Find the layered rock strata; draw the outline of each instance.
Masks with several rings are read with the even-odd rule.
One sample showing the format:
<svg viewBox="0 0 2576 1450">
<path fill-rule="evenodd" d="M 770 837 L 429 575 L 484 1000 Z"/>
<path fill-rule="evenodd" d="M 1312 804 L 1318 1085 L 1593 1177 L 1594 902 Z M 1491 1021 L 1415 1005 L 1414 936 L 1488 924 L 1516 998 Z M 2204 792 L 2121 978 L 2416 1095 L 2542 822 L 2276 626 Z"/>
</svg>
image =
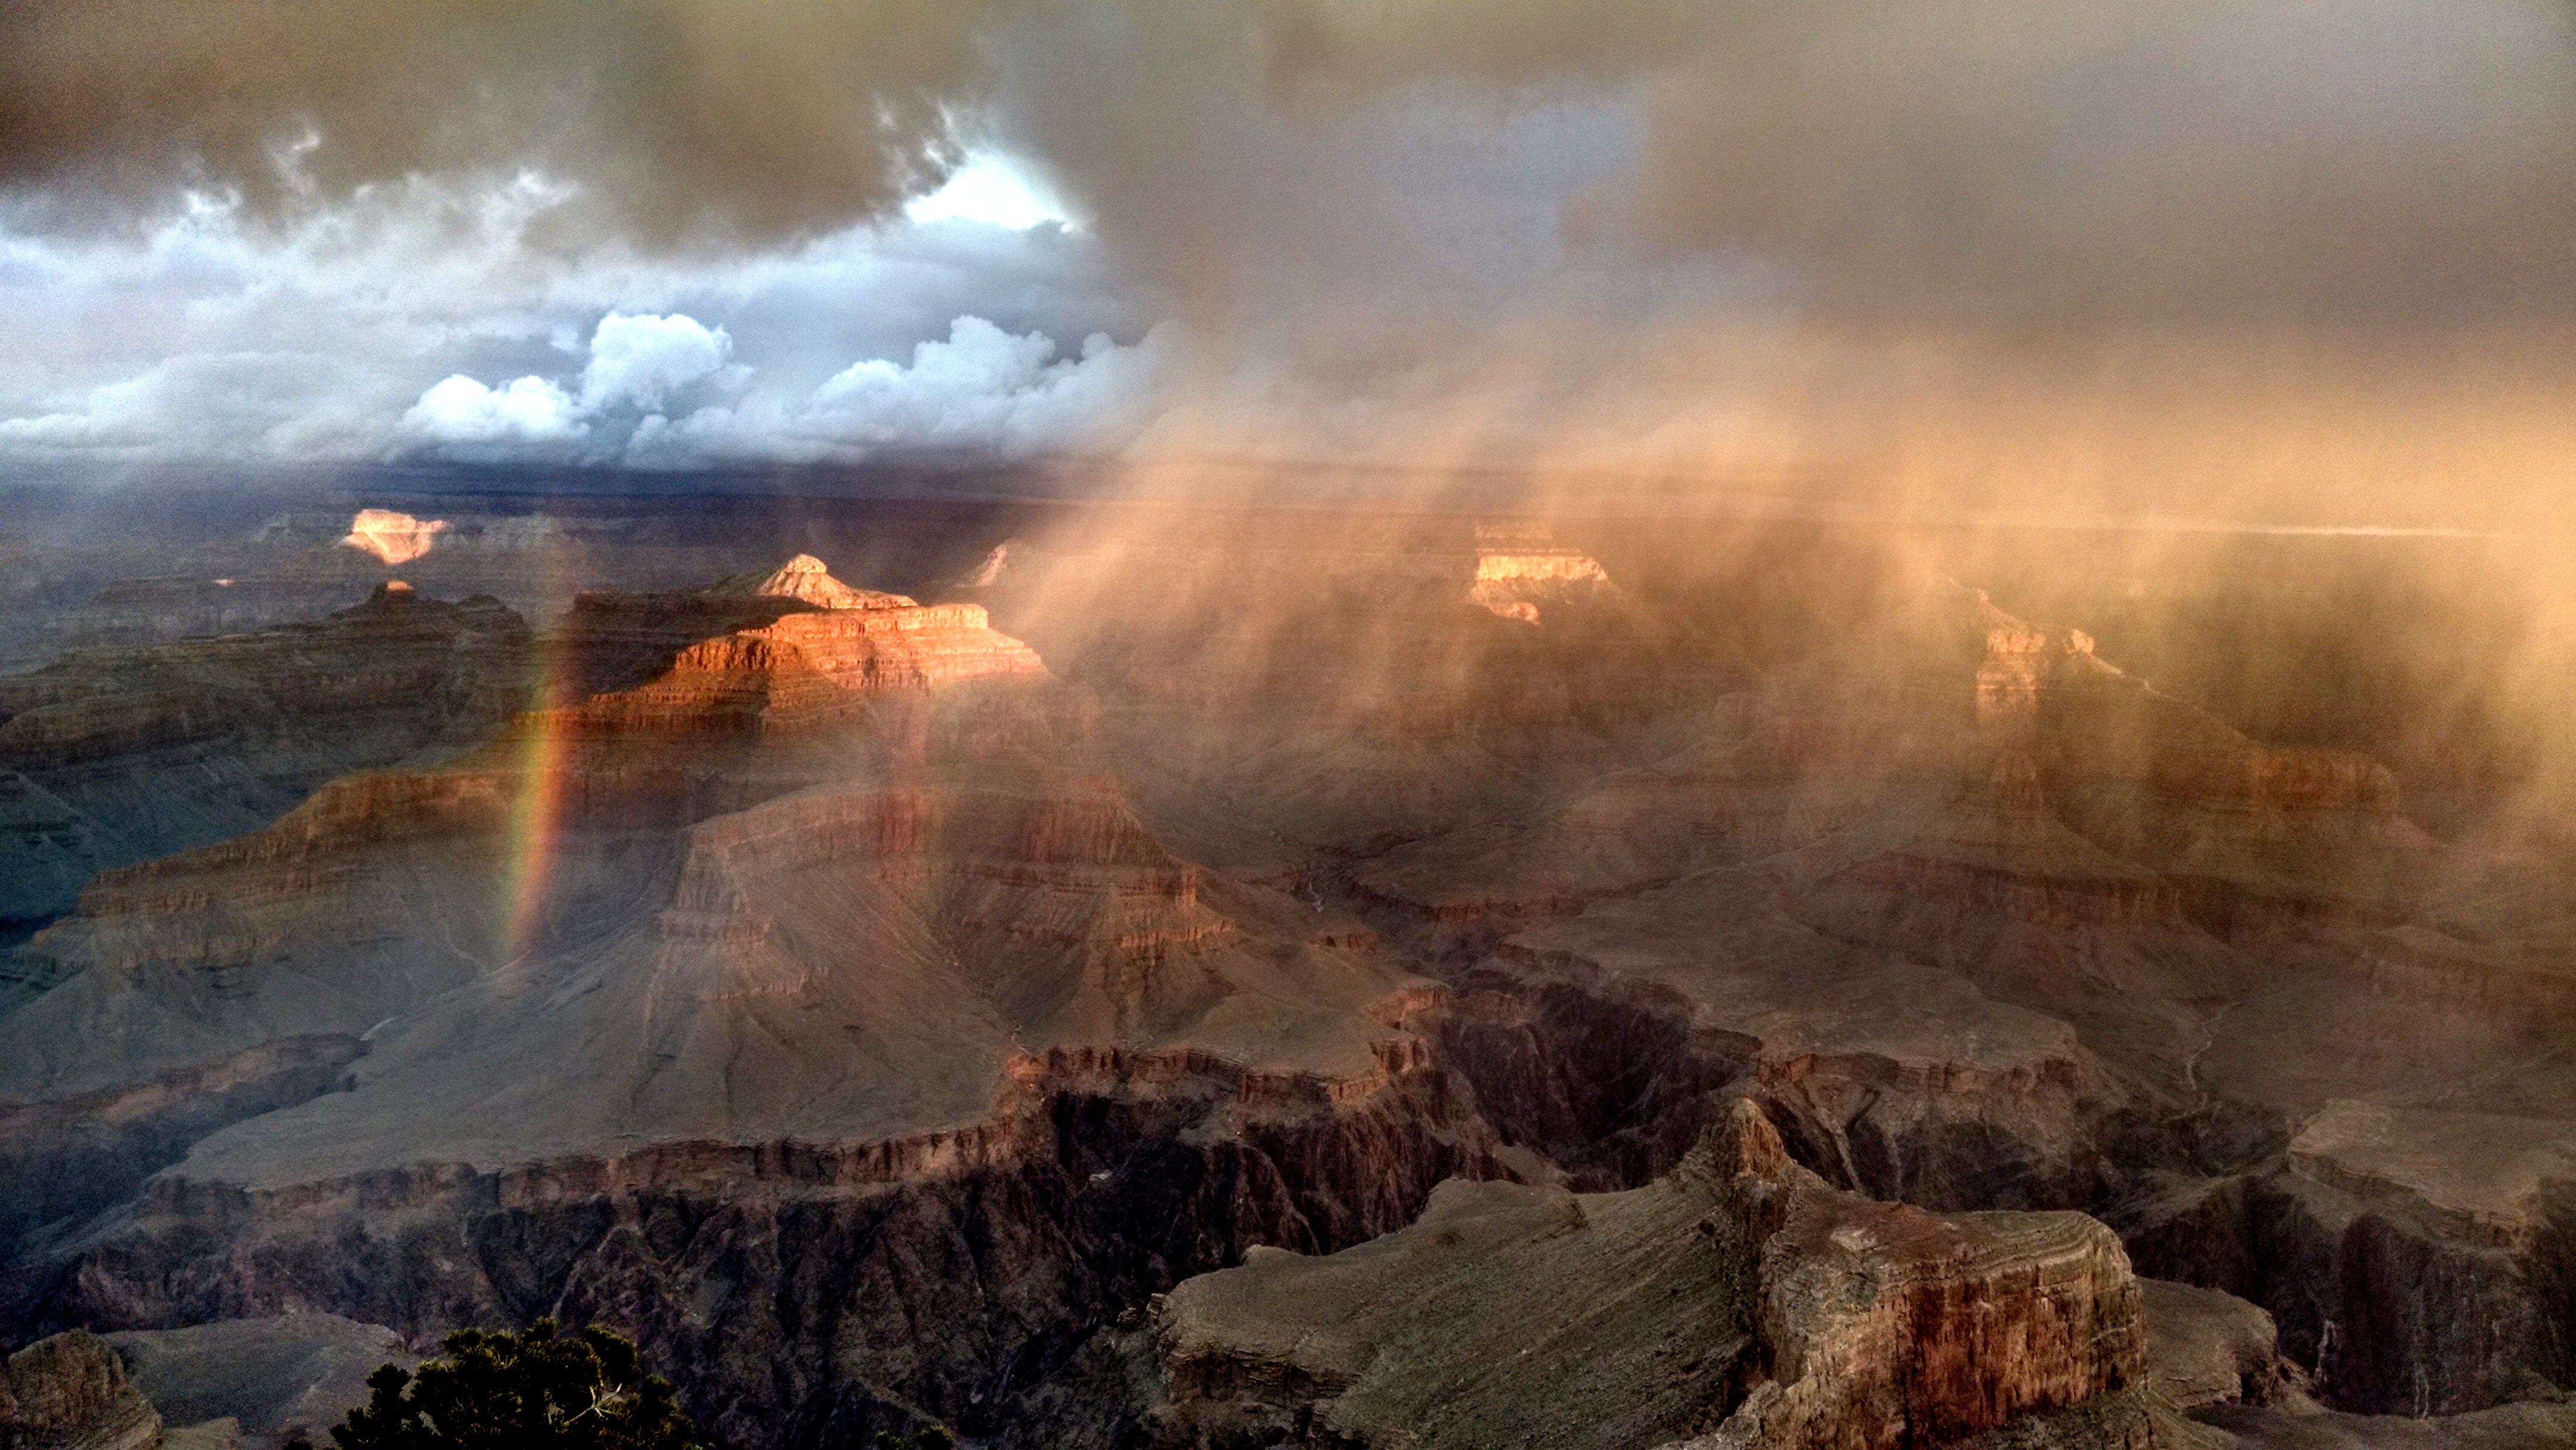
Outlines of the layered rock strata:
<svg viewBox="0 0 2576 1450">
<path fill-rule="evenodd" d="M 153 1328 L 327 1310 L 421 1336 L 462 1323 L 522 1322 L 537 1315 L 610 1324 L 638 1338 L 685 1387 L 693 1415 L 731 1444 L 843 1443 L 936 1417 L 987 1443 L 1028 1447 L 1119 1443 L 1142 1407 L 1119 1388 L 1067 1398 L 1096 1364 L 1119 1362 L 1120 1318 L 1189 1274 L 1234 1262 L 1254 1243 L 1326 1253 L 1402 1226 L 1441 1178 L 1509 1172 L 1465 1099 L 1443 1074 L 1396 1061 L 1362 1082 L 1249 1071 L 1206 1057 L 1064 1052 L 1018 1062 L 992 1115 L 968 1130 L 869 1142 L 667 1143 L 616 1156 L 527 1161 L 494 1171 L 443 1162 L 259 1189 L 171 1173 L 56 1271 L 44 1312 L 66 1319 Z"/>
<path fill-rule="evenodd" d="M 1378 1003 L 1406 984 L 1363 933 L 1319 931 L 1305 905 L 1208 874 L 1162 847 L 1103 770 L 1094 707 L 968 605 L 923 607 L 789 571 L 778 577 L 844 608 L 729 586 L 687 597 L 591 598 L 563 635 L 660 673 L 525 715 L 491 746 L 439 769 L 348 776 L 266 831 L 109 876 L 35 946 L 61 963 L 61 983 L 3 1025 L 6 1085 L 31 1119 L 85 1132 L 112 1095 L 294 1037 L 363 1043 L 364 1053 L 296 1102 L 189 1121 L 191 1144 L 127 1209 L 83 1222 L 88 1203 L 53 1205 L 14 1281 L 15 1321 L 153 1327 L 323 1309 L 412 1332 L 552 1312 L 630 1327 L 684 1367 L 694 1406 L 729 1433 L 768 1443 L 781 1426 L 897 1424 L 920 1409 L 1001 1432 L 1124 1305 L 1260 1240 L 1333 1248 L 1401 1224 L 1441 1176 L 1505 1172 L 1471 1104 Z M 864 1312 L 850 1308 L 853 1275 L 885 1288 Z"/>
<path fill-rule="evenodd" d="M 2566 1213 L 2549 1143 L 2576 1111 L 2562 1043 L 2575 1016 L 2567 872 L 2415 830 L 2386 775 L 2358 754 L 2263 744 L 2114 668 L 2081 632 L 2032 625 L 1956 588 L 1873 609 L 1800 661 L 1712 666 L 1703 636 L 1653 617 L 1550 542 L 1449 539 L 1432 549 L 1111 552 L 1087 596 L 1042 551 L 1013 547 L 977 586 L 1055 668 L 979 614 L 841 586 L 801 561 L 702 590 L 586 596 L 545 643 L 550 697 L 494 747 L 448 767 L 352 776 L 272 831 L 109 876 L 40 947 L 49 1026 L 0 1059 L 47 1175 L 131 1160 L 27 1214 L 10 1322 L 165 1324 L 323 1307 L 415 1329 L 592 1314 L 666 1345 L 697 1409 L 745 1444 L 866 1437 L 934 1415 L 1002 1443 L 1117 1444 L 1153 1358 L 1144 1297 L 1265 1242 L 1329 1251 L 1403 1225 L 1443 1175 L 1625 1191 L 1674 1170 L 1722 1089 L 1756 1097 L 1796 1158 L 1834 1185 L 1935 1210 L 2096 1206 L 2126 1231 L 2138 1263 L 2258 1300 L 2321 1395 L 2349 1409 L 2462 1411 L 2566 1384 Z M 2126 1389 L 1975 1432 L 1979 1445 L 2203 1445 L 2173 1405 L 2204 1393 L 2268 1394 L 2241 1306 L 2219 1303 L 2205 1354 Z M 1534 624 L 1463 599 L 1477 552 L 1546 598 Z M 272 1080 L 225 1066 L 287 1041 L 328 1047 Z M 2458 1419 L 2464 1436 L 2545 1415 Z"/>
<path fill-rule="evenodd" d="M 2284 1343 L 2337 1404 L 2389 1412 L 2466 1411 L 2568 1382 L 2567 1339 L 2557 1139 L 2576 1116 L 2576 1081 L 2566 1070 L 2569 890 L 2533 860 L 2436 841 L 2408 820 L 2389 772 L 2354 752 L 2266 746 L 2108 664 L 2083 632 L 2030 625 L 1976 593 L 1943 586 L 1721 704 L 1700 744 L 1578 790 L 1546 813 L 1511 813 L 1360 857 L 1346 877 L 1381 925 L 1410 918 L 1415 938 L 1472 943 L 1488 976 L 1589 978 L 1595 997 L 1664 993 L 1672 1040 L 1724 1045 L 1655 1057 L 1650 1083 L 1704 1081 L 1746 1061 L 1802 1158 L 1838 1183 L 1933 1207 L 2081 1205 L 2112 1216 L 2155 1270 L 2252 1297 L 2280 1318 Z M 1667 1151 L 1686 1096 L 1632 1092 L 1618 1139 Z M 2365 1112 L 2412 1124 L 2413 1148 L 2363 1150 L 2347 1129 Z"/>
<path fill-rule="evenodd" d="M 2456 1414 L 2555 1390 L 2570 1375 L 2568 1327 L 2576 1308 L 2576 1136 L 2554 1122 L 2338 1102 L 2316 1115 L 2292 1142 L 2285 1162 L 2262 1173 L 2182 1183 L 2119 1211 L 2140 1261 L 2165 1274 L 2211 1284 L 2272 1307 L 2288 1351 L 2313 1371 L 2320 1394 L 2347 1408 L 2402 1415 Z"/>
<path fill-rule="evenodd" d="M 37 921 L 67 912 L 92 875 L 263 827 L 332 776 L 479 744 L 526 704 L 531 637 L 518 617 L 489 599 L 453 604 L 423 599 L 401 586 L 386 586 L 373 600 L 315 624 L 167 645 L 79 652 L 36 672 L 0 680 L 0 917 Z M 45 986 L 42 958 L 17 972 L 21 988 Z"/>
<path fill-rule="evenodd" d="M 161 1417 L 129 1378 L 121 1360 L 105 1340 L 80 1330 L 45 1338 L 9 1356 L 0 1370 L 0 1444 L 11 1450 L 160 1450 L 163 1440 Z"/>
<path fill-rule="evenodd" d="M 1834 1192 L 1794 1164 L 1751 1102 L 1738 1099 L 1679 1171 L 1644 1188 L 1601 1196 L 1506 1185 L 1444 1184 L 1419 1222 L 1400 1233 L 1321 1260 L 1271 1252 L 1180 1286 L 1161 1309 L 1157 1339 L 1171 1399 L 1159 1417 L 1162 1444 L 1465 1445 L 1521 1444 L 1886 1447 L 1936 1444 L 2122 1389 L 2142 1373 L 2145 1345 L 2137 1289 L 2117 1242 L 2103 1226 L 2073 1214 L 1980 1214 L 1950 1220 Z"/>
<path fill-rule="evenodd" d="M 23 1098 L 94 1092 L 292 1035 L 374 1033 L 355 1091 L 263 1122 L 217 1144 L 230 1162 L 286 1154 L 268 1173 L 347 1170 L 332 1153 L 458 1152 L 483 1162 L 613 1143 L 621 1135 L 882 1134 L 970 1122 L 983 1114 L 1007 1056 L 1054 1042 L 1188 1045 L 1357 1073 L 1372 1063 L 1361 1005 L 1396 982 L 1365 955 L 1305 944 L 1250 950 L 1244 924 L 1208 904 L 1198 873 L 1143 831 L 1099 767 L 1087 702 L 1051 682 L 1028 647 L 988 629 L 979 608 L 864 594 L 789 568 L 776 576 L 857 602 L 840 609 L 724 586 L 694 600 L 593 601 L 578 637 L 616 651 L 679 620 L 749 604 L 763 619 L 678 648 L 655 679 L 524 716 L 495 745 L 443 769 L 344 777 L 271 829 L 103 878 L 82 911 L 27 949 L 63 981 L 9 1029 L 21 1046 L 0 1083 Z M 543 1039 L 594 1044 L 529 1072 L 527 1053 Z"/>
<path fill-rule="evenodd" d="M 46 1226 L 81 1222 L 129 1198 L 151 1174 L 179 1160 L 192 1144 L 225 1125 L 305 1101 L 336 1086 L 364 1047 L 356 1034 L 292 1037 L 261 1043 L 215 1062 L 172 1071 L 140 1083 L 85 1094 L 0 1106 L 0 1263 L 12 1262 Z M 0 1271 L 0 1284 L 16 1277 Z"/>
</svg>

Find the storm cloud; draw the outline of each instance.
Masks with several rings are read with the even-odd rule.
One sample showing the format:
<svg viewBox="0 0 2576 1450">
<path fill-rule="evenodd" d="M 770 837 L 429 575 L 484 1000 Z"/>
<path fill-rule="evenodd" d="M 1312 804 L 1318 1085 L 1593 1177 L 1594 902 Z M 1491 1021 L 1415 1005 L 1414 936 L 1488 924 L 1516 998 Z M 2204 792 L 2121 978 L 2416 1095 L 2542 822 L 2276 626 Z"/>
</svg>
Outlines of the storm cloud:
<svg viewBox="0 0 2576 1450">
<path fill-rule="evenodd" d="M 85 0 L 12 9 L 0 23 L 0 179 L 54 198 L 57 221 L 113 199 L 146 210 L 186 187 L 238 195 L 258 214 L 286 215 L 414 177 L 539 173 L 577 185 L 582 199 L 551 221 L 651 247 L 776 242 L 883 216 L 939 179 L 983 128 L 1053 165 L 1134 262 L 1170 279 L 1202 267 L 1268 276 L 1291 254 L 1349 261 L 1333 200 L 1362 205 L 1406 140 L 1388 112 L 1427 98 L 1457 104 L 1449 124 L 1473 129 L 1535 102 L 1632 104 L 1642 116 L 1640 152 L 1627 172 L 1568 202 L 1577 231 L 1600 244 L 1766 257 L 1878 303 L 2047 305 L 2051 309 L 2568 304 L 2576 231 L 2576 42 L 2567 8 L 2535 0 L 2104 3 L 1807 0 L 1763 6 L 1441 0 L 1409 4 L 1026 0 L 488 5 L 468 0 L 206 7 L 175 0 Z M 1401 272 L 1406 235 L 1357 248 L 1378 270 Z"/>
<path fill-rule="evenodd" d="M 108 197 L 146 210 L 181 187 L 236 193 L 263 215 L 291 215 L 419 175 L 501 175 L 528 168 L 581 183 L 582 204 L 556 224 L 668 246 L 820 234 L 889 209 L 953 161 L 943 111 L 973 94 L 975 34 L 987 12 L 976 0 L 759 0 L 498 4 L 477 0 L 298 0 L 212 7 L 181 0 L 84 0 L 74 4 L 11 7 L 0 21 L 0 180 L 71 189 L 58 212 L 73 221 Z"/>
<path fill-rule="evenodd" d="M 388 343 L 367 396 L 270 419 L 258 402 L 331 344 L 235 334 L 104 377 L 21 379 L 5 444 L 82 447 L 148 433 L 159 366 L 236 380 L 239 440 L 598 447 L 600 419 L 657 417 L 652 447 L 774 445 L 821 456 L 921 439 L 1121 436 L 1144 457 L 1275 455 L 1872 478 L 1900 491 L 2049 490 L 2178 509 L 2243 490 L 2427 501 L 2433 476 L 2473 466 L 2495 495 L 2530 500 L 2552 488 L 2576 313 L 2576 32 L 2551 1 L 2244 0 L 1807 0 L 1756 6 L 1550 0 L 968 0 L 964 3 L 183 5 L 176 0 L 84 0 L 0 19 L 0 160 L 12 235 L 48 254 L 107 253 L 211 210 L 252 247 L 328 271 L 379 217 L 470 241 L 516 207 L 488 262 L 525 304 L 416 308 L 439 336 Z M 925 385 L 832 391 L 855 361 L 919 374 L 914 348 L 958 348 L 961 316 L 1050 349 L 1004 414 L 1033 416 L 1092 397 L 1047 369 L 1121 378 L 1109 431 L 1030 432 L 911 402 Z M 975 154 L 1014 156 L 1079 216 L 1041 239 L 964 243 L 901 212 Z M 608 316 L 686 316 L 706 331 L 674 373 L 617 371 L 590 337 Z M 872 262 L 837 285 L 809 259 L 859 236 L 874 258 L 953 243 L 957 268 L 886 285 Z M 999 306 L 1038 256 L 1080 256 L 1042 300 Z M 787 307 L 772 280 L 800 267 L 818 305 Z M 1082 338 L 1105 329 L 1116 367 L 1092 373 Z M 1158 324 L 1152 387 L 1126 362 Z"/>
</svg>

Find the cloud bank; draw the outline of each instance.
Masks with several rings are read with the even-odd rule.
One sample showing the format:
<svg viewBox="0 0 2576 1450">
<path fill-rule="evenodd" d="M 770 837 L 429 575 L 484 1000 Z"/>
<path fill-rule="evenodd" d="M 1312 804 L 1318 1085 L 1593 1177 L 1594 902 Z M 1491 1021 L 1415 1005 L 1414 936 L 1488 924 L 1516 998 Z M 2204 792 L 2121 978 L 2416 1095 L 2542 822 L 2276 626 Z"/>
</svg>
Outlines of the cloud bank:
<svg viewBox="0 0 2576 1450">
<path fill-rule="evenodd" d="M 520 454 L 537 445 L 564 459 L 680 469 L 708 463 L 859 461 L 889 451 L 950 451 L 1010 458 L 1045 452 L 1077 452 L 1120 442 L 1140 424 L 1160 350 L 1153 336 L 1123 347 L 1101 332 L 1086 338 L 1077 356 L 1058 358 L 1056 342 L 1041 332 L 1015 335 L 976 315 L 954 318 L 947 339 L 920 342 L 908 366 L 881 358 L 856 361 L 800 396 L 761 389 L 756 370 L 730 363 L 731 338 L 686 316 L 610 314 L 594 329 L 584 366 L 570 385 L 532 374 L 491 386 L 460 373 L 431 386 L 402 418 L 407 437 L 441 456 L 474 459 Z"/>
<path fill-rule="evenodd" d="M 980 135 L 1033 159 L 1117 240 L 1122 261 L 1202 303 L 1212 274 L 1242 285 L 1305 266 L 1371 287 L 1401 275 L 1419 234 L 1379 229 L 1386 185 L 1451 189 L 1400 114 L 1427 101 L 1461 107 L 1442 124 L 1462 132 L 1538 105 L 1633 109 L 1639 146 L 1602 185 L 1563 201 L 1585 237 L 1657 253 L 1772 257 L 1821 291 L 1883 306 L 2164 314 L 2258 305 L 2304 312 L 2576 304 L 2576 19 L 2552 0 L 2466 0 L 2433 9 L 2397 0 L 2013 0 L 1963 9 L 1944 0 L 1808 0 L 1727 8 L 1662 0 L 1433 0 L 1391 8 L 1318 0 L 886 0 L 648 0 L 606 9 L 562 0 L 492 8 L 473 0 L 361 0 L 325 7 L 207 7 L 184 0 L 87 0 L 0 15 L 0 180 L 61 225 L 97 224 L 192 193 L 231 198 L 261 219 L 303 218 L 418 178 L 550 177 L 568 190 L 534 240 L 694 251 L 787 244 L 881 217 L 936 189 Z"/>
<path fill-rule="evenodd" d="M 1054 224 L 1009 227 L 967 217 L 865 223 L 807 243 L 718 257 L 679 257 L 608 247 L 562 256 L 533 241 L 567 206 L 565 184 L 524 176 L 497 188 L 421 180 L 338 206 L 279 229 L 235 203 L 206 201 L 129 236 L 66 236 L 0 218 L 0 321 L 15 345 L 0 351 L 0 457 L 100 463 L 363 463 L 417 456 L 553 459 L 616 466 L 633 425 L 655 412 L 682 419 L 708 403 L 799 401 L 856 359 L 905 358 L 970 313 L 1019 338 L 1035 333 L 1071 344 L 1097 332 L 1134 344 L 1152 320 L 1089 238 Z M 685 466 L 688 454 L 665 447 L 656 466 Z"/>
</svg>

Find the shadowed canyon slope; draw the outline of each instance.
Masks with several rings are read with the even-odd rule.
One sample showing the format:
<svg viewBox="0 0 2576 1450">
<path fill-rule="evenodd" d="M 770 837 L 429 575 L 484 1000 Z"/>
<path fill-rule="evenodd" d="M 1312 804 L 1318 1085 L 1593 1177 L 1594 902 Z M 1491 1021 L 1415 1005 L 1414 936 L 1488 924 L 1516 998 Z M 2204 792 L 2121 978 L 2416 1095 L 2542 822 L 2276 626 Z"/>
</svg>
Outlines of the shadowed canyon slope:
<svg viewBox="0 0 2576 1450">
<path fill-rule="evenodd" d="M 2213 1445 L 2383 1434 L 2378 1415 L 2527 1416 L 2576 1376 L 2576 1068 L 2563 1047 L 2576 994 L 2576 872 L 2521 820 L 2413 807 L 2414 765 L 2322 739 L 2269 742 L 2132 673 L 2082 629 L 2031 620 L 1915 558 L 1749 543 L 1679 571 L 1632 541 L 1443 519 L 1173 517 L 1024 534 L 927 599 L 848 586 L 808 556 L 687 589 L 597 590 L 454 670 L 483 716 L 386 677 L 410 745 L 331 757 L 350 714 L 278 713 L 279 756 L 328 762 L 292 810 L 112 862 L 9 965 L 30 996 L 0 1021 L 1 1304 L 11 1328 L 170 1332 L 321 1311 L 417 1337 L 457 1323 L 596 1318 L 636 1334 L 729 1444 L 817 1445 L 937 1418 L 994 1445 L 1521 1443 L 1478 1425 L 1564 1423 L 1556 1443 Z M 479 609 L 390 596 L 314 627 L 135 651 L 97 698 L 157 697 L 163 672 Z M 1528 1352 L 1554 1396 L 1485 1373 Z M 2160 1318 L 2199 1355 L 2148 1362 Z M 1560 1310 L 1597 1333 L 1532 1338 Z"/>
<path fill-rule="evenodd" d="M 452 604 L 422 598 L 396 583 L 322 623 L 170 644 L 79 651 L 39 671 L 0 680 L 0 919 L 40 922 L 66 912 L 92 874 L 219 840 L 268 823 L 334 775 L 477 744 L 525 704 L 530 635 L 520 618 L 488 598 Z"/>
</svg>

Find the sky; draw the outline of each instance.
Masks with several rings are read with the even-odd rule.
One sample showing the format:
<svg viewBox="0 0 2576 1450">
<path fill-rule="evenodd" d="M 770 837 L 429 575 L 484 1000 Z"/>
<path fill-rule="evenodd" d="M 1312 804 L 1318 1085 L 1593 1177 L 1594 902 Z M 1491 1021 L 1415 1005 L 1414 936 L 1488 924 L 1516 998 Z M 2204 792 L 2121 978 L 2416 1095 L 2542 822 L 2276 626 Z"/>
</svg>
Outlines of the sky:
<svg viewBox="0 0 2576 1450">
<path fill-rule="evenodd" d="M 1791 0 L 1751 7 L 1650 0 L 640 0 L 627 6 L 422 0 L 212 7 L 169 0 L 69 0 L 0 17 L 0 464 L 550 462 L 667 472 L 741 463 L 842 463 L 909 454 L 1103 460 L 1142 479 L 1213 462 L 1519 471 L 1554 489 L 1821 490 L 1902 507 L 2260 519 L 2336 526 L 2564 519 L 2576 381 L 2576 10 L 2558 0 Z"/>
<path fill-rule="evenodd" d="M 999 154 L 973 156 L 893 213 L 785 244 L 702 256 L 664 256 L 613 243 L 552 252 L 529 237 L 574 191 L 529 171 L 480 186 L 417 178 L 271 220 L 231 194 L 185 193 L 169 211 L 100 233 L 18 225 L 0 237 L 0 322 L 19 342 L 0 363 L 0 452 L 24 457 L 301 462 L 442 458 L 468 462 L 536 459 L 666 469 L 710 461 L 819 462 L 862 457 L 885 447 L 1031 449 L 1079 445 L 1139 399 L 1154 356 L 1151 321 L 1101 266 L 1097 248 L 1043 186 Z"/>
</svg>

